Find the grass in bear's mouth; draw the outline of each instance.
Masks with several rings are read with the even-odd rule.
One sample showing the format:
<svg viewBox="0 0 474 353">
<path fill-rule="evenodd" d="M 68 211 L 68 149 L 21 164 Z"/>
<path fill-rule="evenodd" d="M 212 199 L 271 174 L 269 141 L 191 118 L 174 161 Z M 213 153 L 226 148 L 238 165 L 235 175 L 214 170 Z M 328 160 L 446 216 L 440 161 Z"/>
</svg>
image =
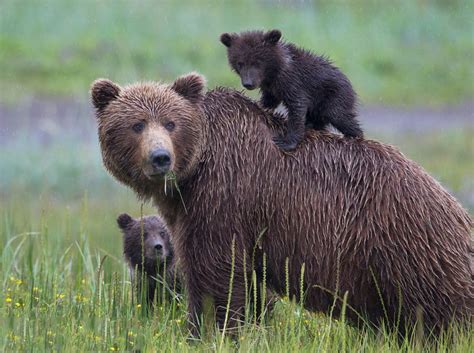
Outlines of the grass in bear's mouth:
<svg viewBox="0 0 474 353">
<path fill-rule="evenodd" d="M 164 193 L 167 194 L 168 187 L 168 182 L 172 183 L 172 186 L 176 189 L 178 193 L 185 212 L 187 215 L 187 209 L 182 196 L 177 180 L 176 174 L 172 171 L 170 171 L 165 174 L 165 176 Z M 173 189 L 174 188 L 171 188 L 171 193 Z"/>
</svg>

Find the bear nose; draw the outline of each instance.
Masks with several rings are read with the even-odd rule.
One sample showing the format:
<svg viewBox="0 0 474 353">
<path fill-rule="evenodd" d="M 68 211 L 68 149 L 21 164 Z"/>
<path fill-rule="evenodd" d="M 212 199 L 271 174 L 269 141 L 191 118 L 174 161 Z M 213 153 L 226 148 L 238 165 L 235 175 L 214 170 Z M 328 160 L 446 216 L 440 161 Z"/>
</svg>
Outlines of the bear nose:
<svg viewBox="0 0 474 353">
<path fill-rule="evenodd" d="M 168 170 L 168 169 L 171 164 L 171 157 L 170 153 L 166 150 L 162 149 L 158 149 L 153 151 L 150 156 L 151 163 L 154 168 L 159 170 L 162 171 Z"/>
<path fill-rule="evenodd" d="M 161 244 L 157 244 L 156 243 L 155 248 L 157 251 L 161 251 L 163 247 Z"/>
<path fill-rule="evenodd" d="M 246 81 L 242 83 L 245 88 L 251 90 L 255 88 L 253 83 L 251 82 Z"/>
</svg>

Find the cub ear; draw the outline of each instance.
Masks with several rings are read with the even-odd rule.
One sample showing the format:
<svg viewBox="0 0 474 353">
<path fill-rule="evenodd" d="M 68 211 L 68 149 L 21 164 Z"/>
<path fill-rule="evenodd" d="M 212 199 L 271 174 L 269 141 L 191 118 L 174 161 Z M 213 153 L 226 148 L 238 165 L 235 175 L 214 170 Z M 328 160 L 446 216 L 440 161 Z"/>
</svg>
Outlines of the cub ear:
<svg viewBox="0 0 474 353">
<path fill-rule="evenodd" d="M 232 35 L 228 33 L 223 33 L 222 35 L 221 33 L 220 39 L 221 43 L 225 45 L 226 47 L 230 47 L 234 38 L 235 38 L 235 35 Z"/>
<path fill-rule="evenodd" d="M 121 89 L 118 85 L 107 79 L 99 79 L 94 81 L 91 87 L 91 96 L 92 102 L 94 106 L 99 112 L 105 108 L 110 102 L 114 100 L 119 96 Z"/>
<path fill-rule="evenodd" d="M 201 75 L 195 72 L 193 72 L 177 78 L 171 87 L 173 90 L 186 99 L 193 103 L 199 102 L 202 98 L 204 89 L 206 82 L 205 78 Z"/>
<path fill-rule="evenodd" d="M 120 229 L 124 230 L 125 229 L 130 225 L 133 224 L 134 221 L 132 217 L 126 213 L 122 213 L 124 214 L 119 215 L 117 219 L 117 223 Z"/>
<path fill-rule="evenodd" d="M 268 32 L 264 34 L 264 42 L 270 44 L 276 44 L 280 39 L 282 35 L 280 31 L 276 29 L 269 31 Z"/>
</svg>

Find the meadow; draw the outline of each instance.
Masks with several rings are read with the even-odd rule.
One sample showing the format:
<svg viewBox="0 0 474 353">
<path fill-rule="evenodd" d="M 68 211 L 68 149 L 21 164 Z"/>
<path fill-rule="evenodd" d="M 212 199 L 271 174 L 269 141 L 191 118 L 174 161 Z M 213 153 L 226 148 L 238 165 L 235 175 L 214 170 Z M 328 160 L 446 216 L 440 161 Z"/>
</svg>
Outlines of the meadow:
<svg viewBox="0 0 474 353">
<path fill-rule="evenodd" d="M 156 212 L 150 204 L 141 204 L 132 192 L 109 176 L 102 165 L 93 115 L 87 100 L 89 84 L 97 77 L 108 77 L 121 83 L 147 79 L 171 80 L 178 75 L 193 70 L 206 74 L 210 87 L 217 85 L 239 87 L 239 79 L 228 69 L 223 48 L 217 39 L 221 32 L 258 27 L 280 27 L 288 39 L 330 55 L 352 80 L 364 105 L 441 106 L 472 100 L 474 95 L 472 1 L 405 1 L 380 7 L 369 1 L 331 4 L 323 1 L 308 2 L 236 1 L 211 2 L 190 1 L 178 6 L 172 1 L 115 1 L 5 0 L 0 3 L 0 279 L 0 351 L 52 351 L 235 352 L 470 352 L 474 346 L 474 329 L 464 329 L 454 326 L 438 339 L 425 341 L 415 332 L 401 340 L 392 333 L 367 327 L 360 330 L 348 325 L 343 318 L 336 319 L 303 310 L 299 303 L 284 297 L 277 302 L 274 313 L 261 325 L 245 321 L 236 340 L 224 336 L 212 326 L 212 318 L 207 314 L 202 340 L 190 340 L 186 328 L 186 296 L 172 301 L 160 298 L 153 314 L 133 296 L 128 270 L 122 258 L 122 239 L 115 220 L 119 213 L 127 212 L 135 216 Z M 389 131 L 367 125 L 367 136 L 396 146 L 409 158 L 415 160 L 457 197 L 465 208 L 474 215 L 474 127 L 471 120 L 464 125 L 426 131 Z"/>
<path fill-rule="evenodd" d="M 225 32 L 279 27 L 287 40 L 329 56 L 350 78 L 363 103 L 425 104 L 436 105 L 458 102 L 472 97 L 474 93 L 473 43 L 472 0 L 379 2 L 370 0 L 348 1 L 300 1 L 292 0 L 184 1 L 178 4 L 173 0 L 117 1 L 5 0 L 0 3 L 0 56 L 2 101 L 16 101 L 20 97 L 38 96 L 85 97 L 86 88 L 97 77 L 107 77 L 121 83 L 143 80 L 170 80 L 181 74 L 194 70 L 205 74 L 211 86 L 220 85 L 239 87 L 239 80 L 228 68 L 223 45 L 218 40 L 220 33 Z"/>
</svg>

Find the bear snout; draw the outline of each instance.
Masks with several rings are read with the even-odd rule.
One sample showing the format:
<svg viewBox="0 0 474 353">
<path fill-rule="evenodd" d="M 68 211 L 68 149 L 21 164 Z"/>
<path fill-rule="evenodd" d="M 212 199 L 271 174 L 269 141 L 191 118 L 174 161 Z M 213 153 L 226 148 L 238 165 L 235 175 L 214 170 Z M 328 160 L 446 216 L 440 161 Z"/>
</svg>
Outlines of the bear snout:
<svg viewBox="0 0 474 353">
<path fill-rule="evenodd" d="M 163 245 L 161 244 L 156 244 L 154 247 L 155 251 L 157 256 L 161 258 L 163 255 Z"/>
<path fill-rule="evenodd" d="M 249 68 L 242 69 L 240 74 L 241 78 L 241 82 L 244 87 L 249 90 L 251 90 L 255 89 L 260 86 L 260 74 L 258 69 L 253 67 L 249 67 Z"/>
<path fill-rule="evenodd" d="M 242 78 L 242 84 L 246 89 L 251 90 L 255 89 L 256 87 L 256 85 L 251 79 L 247 78 Z"/>
<path fill-rule="evenodd" d="M 170 152 L 165 149 L 159 148 L 161 149 L 156 149 L 151 152 L 149 156 L 149 161 L 151 166 L 153 170 L 153 175 L 157 174 L 162 175 L 166 173 L 170 170 L 172 160 Z"/>
</svg>

